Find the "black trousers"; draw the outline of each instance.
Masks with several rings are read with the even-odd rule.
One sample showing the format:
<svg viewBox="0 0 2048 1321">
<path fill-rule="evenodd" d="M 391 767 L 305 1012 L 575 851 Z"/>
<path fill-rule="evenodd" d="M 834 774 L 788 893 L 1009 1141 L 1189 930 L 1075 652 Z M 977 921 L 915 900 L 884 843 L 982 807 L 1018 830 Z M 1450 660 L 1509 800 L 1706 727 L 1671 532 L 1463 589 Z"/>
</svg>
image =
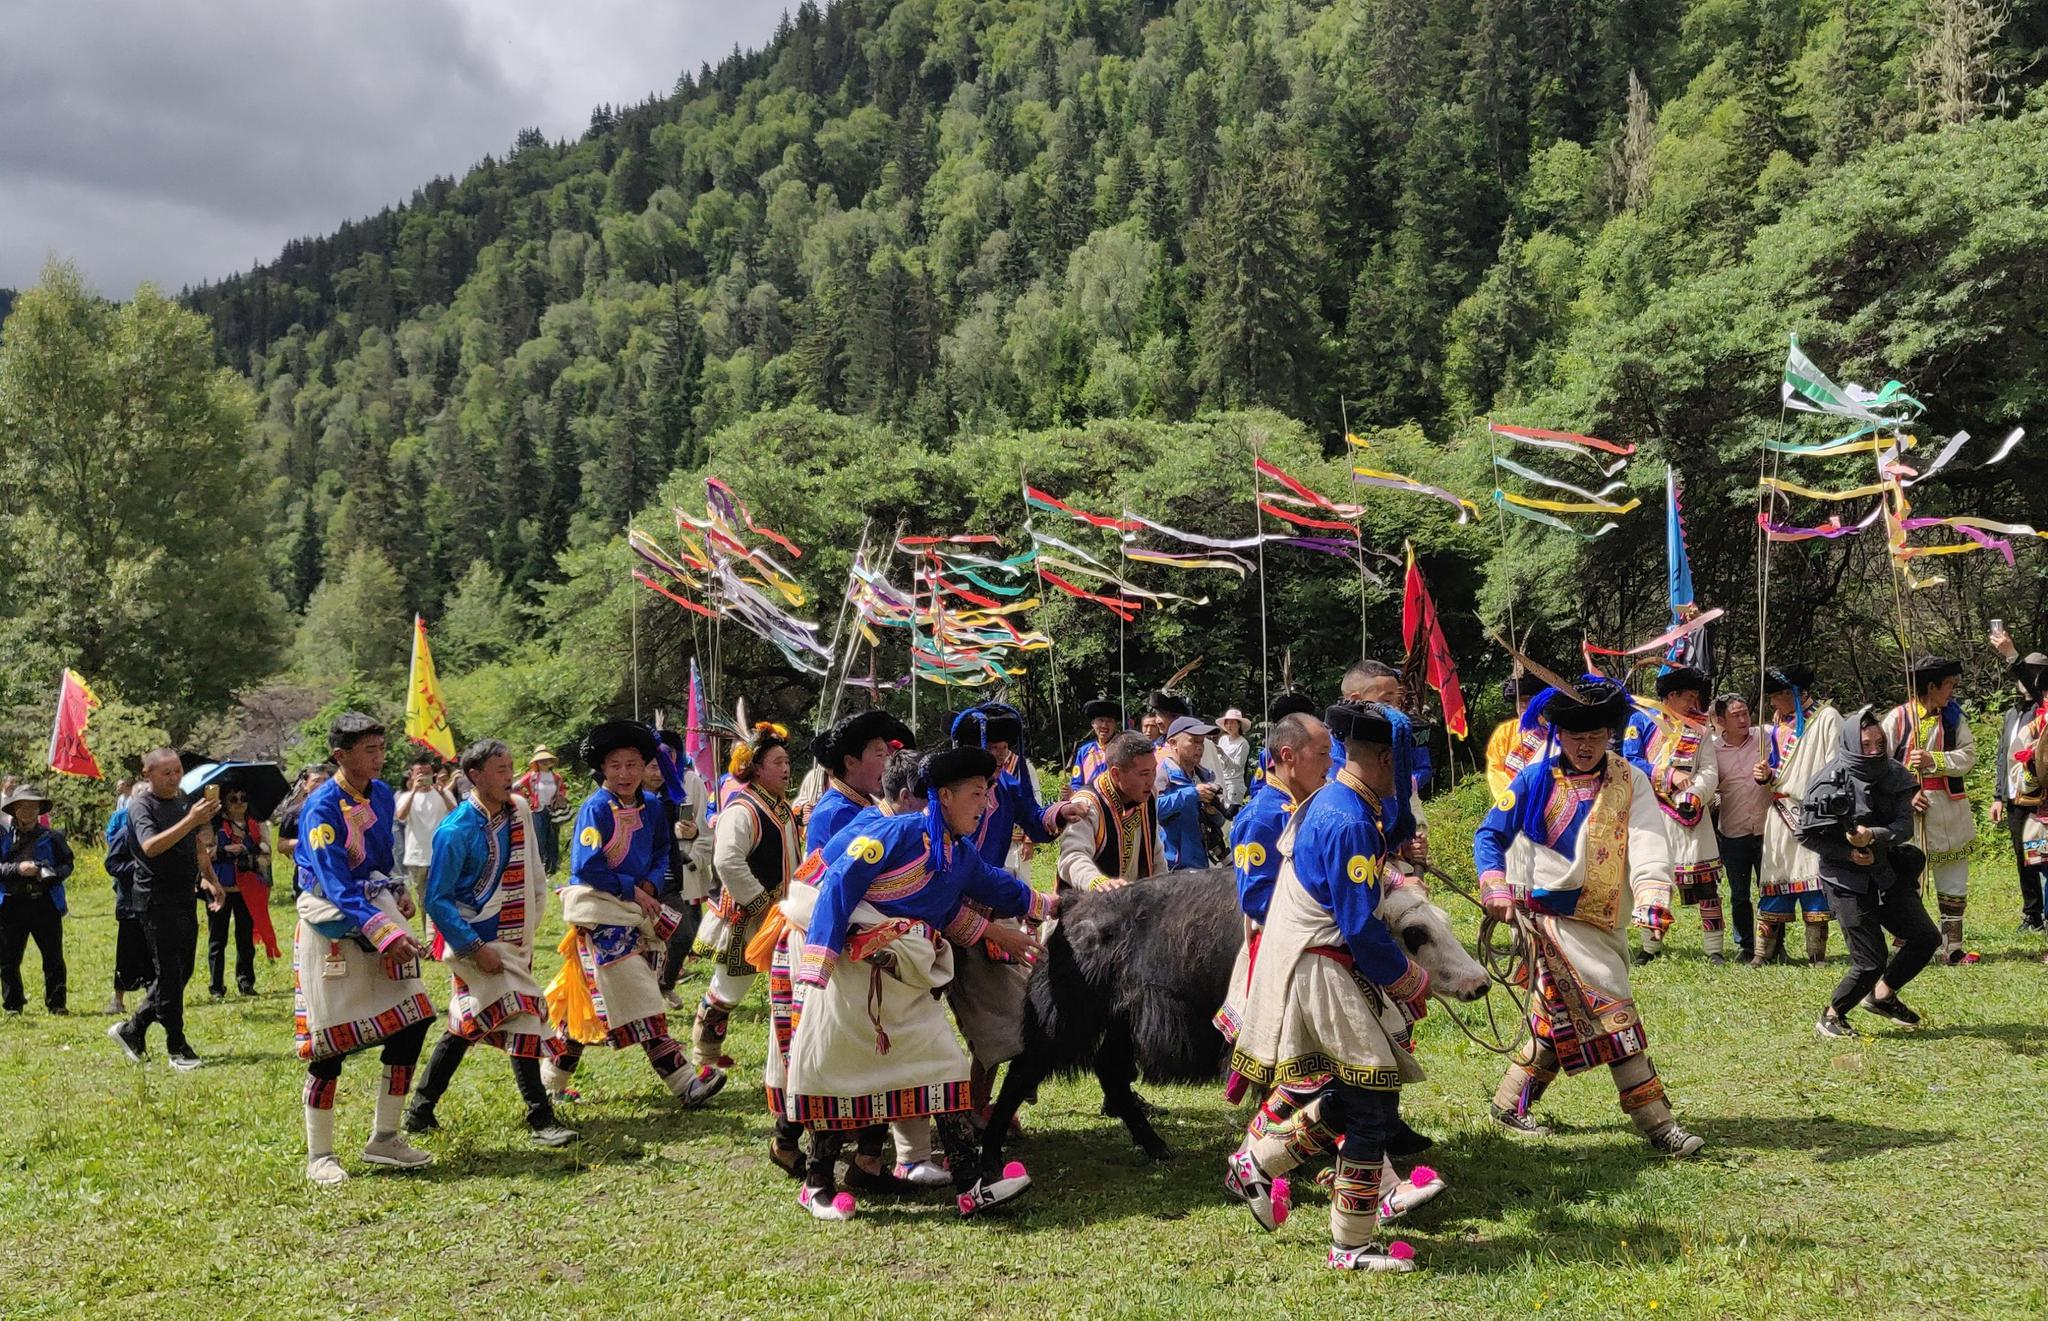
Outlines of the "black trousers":
<svg viewBox="0 0 2048 1321">
<path fill-rule="evenodd" d="M 1729 886 L 1729 924 L 1735 936 L 1740 956 L 1745 959 L 1753 957 L 1756 926 L 1752 893 L 1760 877 L 1763 848 L 1763 835 L 1720 836 L 1717 831 L 1717 839 Z"/>
<path fill-rule="evenodd" d="M 1831 1002 L 1837 1014 L 1845 1016 L 1883 980 L 1896 993 L 1925 967 L 1941 943 L 1938 929 L 1927 912 L 1913 877 L 1901 877 L 1880 893 L 1858 895 L 1824 882 L 1825 891 L 1849 948 L 1850 968 L 1834 991 Z M 1885 938 L 1886 931 L 1899 938 L 1901 944 L 1894 952 Z"/>
<path fill-rule="evenodd" d="M 0 906 L 0 1004 L 8 1012 L 20 1012 L 25 1006 L 25 992 L 21 972 L 26 946 L 33 939 L 39 953 L 43 973 L 45 1006 L 54 1013 L 66 1010 L 67 974 L 62 945 L 62 918 L 52 897 L 46 893 L 31 899 L 22 894 L 10 895 Z"/>
<path fill-rule="evenodd" d="M 410 1069 L 416 1065 L 432 1020 L 422 1019 L 383 1039 L 380 1045 L 380 1061 L 382 1065 Z M 339 1078 L 344 1062 L 350 1055 L 336 1055 L 309 1062 L 307 1067 L 310 1077 L 330 1082 Z"/>
<path fill-rule="evenodd" d="M 128 1033 L 139 1045 L 146 1043 L 148 1026 L 154 1022 L 163 1025 L 168 1051 L 174 1054 L 192 1053 L 184 1031 L 184 993 L 194 969 L 198 935 L 197 908 L 191 900 L 151 906 L 141 918 L 155 969 L 147 1000 L 128 1022 Z"/>
<path fill-rule="evenodd" d="M 657 983 L 663 991 L 672 990 L 679 978 L 684 964 L 693 949 L 702 922 L 703 904 L 683 900 L 679 891 L 662 897 L 664 902 L 681 914 L 681 919 L 667 943 Z"/>
<path fill-rule="evenodd" d="M 413 1092 L 413 1105 L 431 1111 L 445 1093 L 457 1069 L 474 1043 L 460 1036 L 444 1031 L 430 1055 L 425 1073 Z M 541 1078 L 539 1059 L 509 1056 L 517 1088 L 524 1104 L 529 1128 L 537 1130 L 553 1126 L 556 1114 Z"/>
<path fill-rule="evenodd" d="M 119 993 L 142 990 L 149 986 L 154 976 L 154 967 L 144 918 L 116 912 L 117 927 L 116 948 L 113 976 L 113 989 Z"/>
<path fill-rule="evenodd" d="M 2024 919 L 2029 925 L 2039 925 L 2043 919 L 2043 898 L 2044 880 L 2048 880 L 2048 868 L 2027 865 L 2022 840 L 2023 831 L 2031 813 L 2030 809 L 2015 809 L 2007 807 L 2007 822 L 2017 867 Z"/>
<path fill-rule="evenodd" d="M 247 995 L 255 992 L 254 944 L 252 933 L 252 918 L 242 894 L 237 889 L 229 889 L 222 907 L 208 912 L 208 948 L 209 990 L 214 996 L 224 995 L 225 954 L 232 925 L 236 956 L 235 967 L 237 989 Z"/>
</svg>

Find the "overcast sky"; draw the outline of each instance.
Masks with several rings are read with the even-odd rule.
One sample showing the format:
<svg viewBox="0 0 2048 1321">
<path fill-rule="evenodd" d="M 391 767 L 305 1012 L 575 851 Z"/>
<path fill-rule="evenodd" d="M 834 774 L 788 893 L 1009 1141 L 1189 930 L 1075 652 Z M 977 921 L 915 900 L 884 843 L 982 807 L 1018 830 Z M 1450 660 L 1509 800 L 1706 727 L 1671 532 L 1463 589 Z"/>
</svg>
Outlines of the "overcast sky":
<svg viewBox="0 0 2048 1321">
<path fill-rule="evenodd" d="M 170 291 L 271 260 L 289 238 L 330 232 L 342 222 L 400 202 L 436 174 L 459 175 L 486 153 L 504 154 L 522 126 L 539 126 L 550 139 L 580 135 L 595 103 L 626 104 L 669 89 L 681 71 L 766 42 L 785 6 L 784 0 L 0 0 L 0 288 L 30 286 L 50 253 L 76 262 L 90 285 L 117 299 L 147 279 Z"/>
</svg>

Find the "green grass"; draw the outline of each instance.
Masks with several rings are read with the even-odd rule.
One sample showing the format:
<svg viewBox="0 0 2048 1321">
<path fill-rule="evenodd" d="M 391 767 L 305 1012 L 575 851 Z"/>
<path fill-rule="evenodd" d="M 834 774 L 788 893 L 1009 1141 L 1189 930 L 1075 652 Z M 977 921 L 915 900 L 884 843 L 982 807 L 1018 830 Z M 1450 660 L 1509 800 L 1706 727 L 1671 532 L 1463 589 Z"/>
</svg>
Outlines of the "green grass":
<svg viewBox="0 0 2048 1321">
<path fill-rule="evenodd" d="M 665 1316 L 1236 1315 L 1796 1317 L 2039 1316 L 2048 1310 L 2040 1241 L 2048 1221 L 2048 1171 L 2039 1113 L 2048 1094 L 2038 941 L 2011 935 L 2017 903 L 2009 863 L 1981 869 L 1971 918 L 1981 966 L 1930 970 L 1910 992 L 1927 1025 L 1841 1045 L 1816 1040 L 1811 1023 L 1842 966 L 1717 971 L 1699 959 L 1696 919 L 1681 912 L 1674 953 L 1638 976 L 1655 1057 L 1682 1118 L 1710 1140 L 1703 1159 L 1677 1165 L 1653 1156 L 1632 1134 L 1602 1074 L 1561 1081 L 1543 1106 L 1563 1128 L 1554 1140 L 1518 1145 L 1488 1130 L 1484 1108 L 1500 1066 L 1433 1014 L 1418 1034 L 1428 1078 L 1403 1099 L 1451 1189 L 1402 1228 L 1424 1267 L 1411 1277 L 1346 1277 L 1324 1269 L 1326 1204 L 1309 1189 L 1292 1223 L 1268 1238 L 1221 1192 L 1219 1170 L 1241 1123 L 1213 1089 L 1147 1088 L 1178 1159 L 1155 1167 L 1098 1110 L 1092 1083 L 1056 1084 L 1024 1115 L 1031 1136 L 1013 1147 L 1037 1182 L 1012 1215 L 963 1224 L 940 1203 L 867 1207 L 852 1225 L 817 1226 L 795 1209 L 792 1185 L 763 1158 L 769 1125 L 755 1087 L 764 1038 L 758 1000 L 735 1018 L 736 1083 L 705 1112 L 678 1113 L 637 1053 L 592 1052 L 583 1068 L 582 1145 L 544 1153 L 526 1144 L 508 1068 L 495 1051 L 475 1051 L 442 1106 L 434 1167 L 414 1175 L 369 1175 L 354 1158 L 368 1125 L 374 1059 L 350 1061 L 339 1100 L 338 1147 L 356 1179 L 333 1193 L 306 1184 L 287 960 L 260 971 L 261 997 L 207 1005 L 203 969 L 194 984 L 189 1033 L 209 1066 L 189 1075 L 124 1059 L 102 1035 L 114 923 L 96 863 L 82 859 L 68 934 L 74 1018 L 43 1016 L 30 953 L 31 1011 L 0 1027 L 0 1316 L 661 1315 Z"/>
</svg>

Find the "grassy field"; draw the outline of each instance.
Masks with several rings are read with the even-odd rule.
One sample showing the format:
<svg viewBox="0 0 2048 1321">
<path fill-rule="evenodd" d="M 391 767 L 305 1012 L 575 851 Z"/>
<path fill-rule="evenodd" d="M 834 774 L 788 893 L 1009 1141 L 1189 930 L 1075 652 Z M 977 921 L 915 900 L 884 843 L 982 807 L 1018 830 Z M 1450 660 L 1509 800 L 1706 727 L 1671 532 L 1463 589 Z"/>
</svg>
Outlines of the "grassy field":
<svg viewBox="0 0 2048 1321">
<path fill-rule="evenodd" d="M 354 1157 L 368 1127 L 374 1060 L 352 1060 L 343 1077 L 336 1145 L 356 1178 L 337 1192 L 316 1191 L 302 1178 L 301 1069 L 290 1056 L 290 962 L 262 969 L 259 997 L 206 1004 L 203 968 L 193 985 L 190 1035 L 209 1066 L 188 1076 L 169 1070 L 156 1037 L 150 1065 L 129 1064 L 102 1035 L 113 934 L 110 896 L 94 865 L 82 858 L 67 935 L 74 1017 L 44 1016 L 30 954 L 31 1010 L 0 1028 L 0 1316 L 671 1315 L 1245 1315 L 1748 1317 L 2037 1316 L 2048 1314 L 2048 1158 L 2040 1123 L 2048 1086 L 2039 939 L 2011 934 L 2017 907 L 2010 863 L 1981 869 L 1971 918 L 1980 966 L 1930 970 L 1909 992 L 1926 1025 L 1843 1044 L 1817 1041 L 1811 1025 L 1843 958 L 1824 968 L 1710 969 L 1690 913 L 1682 913 L 1674 952 L 1637 979 L 1657 1062 L 1683 1119 L 1710 1140 L 1703 1159 L 1676 1165 L 1649 1154 L 1619 1113 L 1604 1075 L 1561 1081 L 1543 1107 L 1562 1127 L 1553 1140 L 1518 1145 L 1489 1129 L 1484 1108 L 1500 1066 L 1433 1013 L 1418 1035 L 1428 1081 L 1409 1090 L 1404 1110 L 1431 1135 L 1451 1189 L 1401 1228 L 1424 1267 L 1409 1277 L 1349 1277 L 1324 1269 L 1325 1203 L 1312 1189 L 1281 1234 L 1265 1237 L 1220 1190 L 1220 1167 L 1240 1124 L 1213 1089 L 1148 1088 L 1178 1159 L 1153 1166 L 1099 1113 L 1092 1083 L 1051 1086 L 1012 1152 L 1030 1164 L 1036 1187 L 1007 1218 L 969 1225 L 940 1204 L 868 1204 L 853 1224 L 820 1227 L 796 1210 L 792 1185 L 763 1158 L 769 1125 L 754 1087 L 764 1042 L 758 1002 L 735 1019 L 736 1084 L 705 1112 L 678 1113 L 639 1056 L 592 1052 L 583 1069 L 584 1101 L 567 1112 L 586 1140 L 562 1152 L 531 1149 L 503 1057 L 477 1050 L 442 1105 L 435 1166 L 421 1173 L 368 1175 Z"/>
</svg>

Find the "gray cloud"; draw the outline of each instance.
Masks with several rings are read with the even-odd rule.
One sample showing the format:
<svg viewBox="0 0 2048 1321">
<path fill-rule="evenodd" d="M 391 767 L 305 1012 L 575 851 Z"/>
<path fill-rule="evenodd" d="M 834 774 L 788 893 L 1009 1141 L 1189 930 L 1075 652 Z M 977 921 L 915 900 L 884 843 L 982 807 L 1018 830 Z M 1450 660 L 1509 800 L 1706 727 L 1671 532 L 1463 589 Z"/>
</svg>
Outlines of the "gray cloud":
<svg viewBox="0 0 2048 1321">
<path fill-rule="evenodd" d="M 48 255 L 72 259 L 95 288 L 121 298 L 146 279 L 172 290 L 272 259 L 284 242 L 400 202 L 435 175 L 458 175 L 486 153 L 504 153 L 520 128 L 537 125 L 552 139 L 579 134 L 597 102 L 630 103 L 670 88 L 679 72 L 767 40 L 785 6 L 781 0 L 617 0 L 580 4 L 533 0 L 12 0 L 0 9 L 0 287 L 31 285 Z"/>
</svg>

